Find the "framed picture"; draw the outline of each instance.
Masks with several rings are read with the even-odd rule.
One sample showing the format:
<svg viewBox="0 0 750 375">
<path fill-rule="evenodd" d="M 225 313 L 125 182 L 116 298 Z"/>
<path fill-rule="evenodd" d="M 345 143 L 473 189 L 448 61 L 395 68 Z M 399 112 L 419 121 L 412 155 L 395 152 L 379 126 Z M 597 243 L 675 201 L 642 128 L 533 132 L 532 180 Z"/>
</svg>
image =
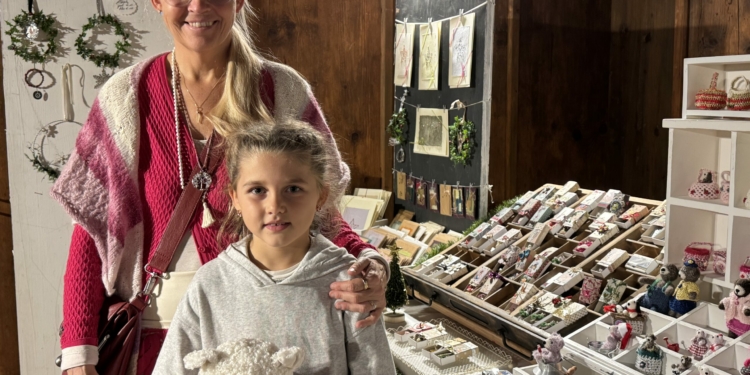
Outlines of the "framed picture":
<svg viewBox="0 0 750 375">
<path fill-rule="evenodd" d="M 464 211 L 464 204 L 463 189 L 460 187 L 452 187 L 452 193 L 453 217 L 463 218 L 465 216 Z"/>
<path fill-rule="evenodd" d="M 473 55 L 475 17 L 474 12 L 460 17 L 455 17 L 450 20 L 449 63 L 449 88 L 471 87 L 471 78 Z"/>
<path fill-rule="evenodd" d="M 414 150 L 415 153 L 446 157 L 449 157 L 449 147 L 448 110 L 444 109 L 428 108 L 418 108 Z"/>
</svg>

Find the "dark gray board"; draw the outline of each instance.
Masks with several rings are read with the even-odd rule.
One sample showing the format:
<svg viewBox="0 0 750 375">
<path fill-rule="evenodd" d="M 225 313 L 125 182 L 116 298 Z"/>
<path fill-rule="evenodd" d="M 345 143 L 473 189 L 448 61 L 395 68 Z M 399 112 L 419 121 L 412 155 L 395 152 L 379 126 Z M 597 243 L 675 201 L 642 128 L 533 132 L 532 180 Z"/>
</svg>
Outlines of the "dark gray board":
<svg viewBox="0 0 750 375">
<path fill-rule="evenodd" d="M 440 80 L 436 91 L 418 91 L 419 64 L 415 62 L 412 74 L 412 80 L 406 102 L 426 108 L 449 108 L 452 102 L 458 99 L 468 105 L 483 100 L 484 79 L 485 35 L 487 19 L 487 5 L 476 11 L 471 79 L 471 87 L 450 89 L 448 84 L 450 21 L 442 21 L 440 59 Z M 480 140 L 482 136 L 482 104 L 467 108 L 467 118 L 475 124 L 474 154 L 470 164 L 466 166 L 453 164 L 449 158 L 418 154 L 413 152 L 416 122 L 416 108 L 405 105 L 409 122 L 408 137 L 409 145 L 404 145 L 405 159 L 403 163 L 395 162 L 395 153 L 401 146 L 394 147 L 394 169 L 406 172 L 408 178 L 410 171 L 416 177 L 422 177 L 425 181 L 455 185 L 460 181 L 461 185 L 480 185 L 481 167 Z M 458 15 L 461 9 L 468 11 L 483 2 L 475 0 L 396 0 L 396 18 L 401 21 L 408 17 L 410 22 L 426 22 L 431 17 L 436 20 Z M 427 208 L 417 206 L 412 202 L 395 199 L 395 213 L 404 208 L 415 213 L 414 221 L 423 222 L 432 221 L 457 231 L 462 231 L 471 225 L 474 219 L 449 217 L 431 211 Z M 414 62 L 419 61 L 419 42 L 418 35 L 419 25 L 415 25 Z M 454 117 L 463 115 L 463 110 L 449 111 L 449 126 L 453 121 Z M 401 97 L 404 88 L 396 86 L 394 96 Z M 397 110 L 401 103 L 396 99 L 393 107 Z M 394 174 L 394 190 L 397 186 L 396 175 Z M 479 202 L 474 202 L 479 213 Z"/>
</svg>

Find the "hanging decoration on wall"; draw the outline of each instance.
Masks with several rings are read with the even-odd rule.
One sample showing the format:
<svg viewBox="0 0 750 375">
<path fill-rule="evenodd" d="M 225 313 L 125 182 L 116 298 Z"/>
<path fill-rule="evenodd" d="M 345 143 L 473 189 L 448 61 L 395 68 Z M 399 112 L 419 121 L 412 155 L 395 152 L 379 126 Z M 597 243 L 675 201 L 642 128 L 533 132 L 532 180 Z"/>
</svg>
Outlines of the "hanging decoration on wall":
<svg viewBox="0 0 750 375">
<path fill-rule="evenodd" d="M 464 14 L 462 9 L 459 16 L 455 17 L 450 20 L 450 38 L 449 79 L 449 88 L 471 87 L 471 72 L 473 52 L 473 46 L 475 17 L 475 13 Z"/>
<path fill-rule="evenodd" d="M 466 166 L 471 159 L 473 152 L 473 148 L 475 128 L 474 123 L 466 120 L 466 106 L 459 100 L 455 100 L 449 109 L 464 109 L 462 117 L 455 116 L 453 124 L 449 127 L 450 149 L 450 158 L 456 165 L 461 164 Z"/>
<path fill-rule="evenodd" d="M 57 39 L 58 34 L 58 30 L 55 26 L 57 19 L 52 15 L 45 15 L 40 9 L 37 13 L 33 11 L 33 0 L 28 0 L 28 11 L 22 11 L 22 13 L 14 17 L 11 22 L 5 21 L 9 28 L 5 33 L 10 37 L 11 43 L 8 48 L 24 61 L 36 64 L 43 64 L 50 60 L 54 55 L 59 47 Z M 38 41 L 41 32 L 46 38 L 46 47 L 42 49 L 35 43 L 44 41 Z"/>
<path fill-rule="evenodd" d="M 138 10 L 138 3 L 134 0 L 116 0 L 115 5 L 116 13 L 122 16 L 127 16 L 135 14 Z"/>
<path fill-rule="evenodd" d="M 432 212 L 439 213 L 440 211 L 440 198 L 438 190 L 439 189 L 438 184 L 437 185 L 434 180 L 429 184 L 429 208 Z"/>
<path fill-rule="evenodd" d="M 415 153 L 449 157 L 448 146 L 449 131 L 448 126 L 448 109 L 426 108 L 417 107 L 417 119 L 414 150 Z"/>
<path fill-rule="evenodd" d="M 452 192 L 451 186 L 442 184 L 439 185 L 440 197 L 440 213 L 445 216 L 452 216 L 452 195 L 451 190 Z"/>
<path fill-rule="evenodd" d="M 452 195 L 453 217 L 464 218 L 464 200 L 463 191 L 462 187 L 458 186 L 454 186 L 452 189 Z"/>
<path fill-rule="evenodd" d="M 406 200 L 406 174 L 403 172 L 397 172 L 397 199 L 404 200 Z"/>
<path fill-rule="evenodd" d="M 48 180 L 54 182 L 59 176 L 62 168 L 69 158 L 71 154 L 63 154 L 49 161 L 45 155 L 45 142 L 50 138 L 54 138 L 58 133 L 58 126 L 65 124 L 77 124 L 79 127 L 83 125 L 74 121 L 73 103 L 72 94 L 73 90 L 72 77 L 72 68 L 70 64 L 65 64 L 62 68 L 62 87 L 63 91 L 62 102 L 64 118 L 61 120 L 54 121 L 42 127 L 37 133 L 33 141 L 28 148 L 31 153 L 26 155 L 35 170 L 46 175 Z"/>
<path fill-rule="evenodd" d="M 394 80 L 394 84 L 397 86 L 410 87 L 411 82 L 413 55 L 414 33 L 415 25 L 407 23 L 408 19 L 406 19 L 404 24 L 396 24 L 394 54 L 395 59 Z"/>
<path fill-rule="evenodd" d="M 440 57 L 440 45 L 442 24 L 439 22 L 432 22 L 431 17 L 426 25 L 420 25 L 419 84 L 418 83 L 419 90 L 438 90 Z"/>
<path fill-rule="evenodd" d="M 476 218 L 477 189 L 476 187 L 471 186 L 464 188 L 465 206 L 465 215 L 467 219 L 475 220 Z"/>
<path fill-rule="evenodd" d="M 396 155 L 396 161 L 403 164 L 405 155 L 403 149 L 403 145 L 406 141 L 406 132 L 408 128 L 408 123 L 407 114 L 404 105 L 405 98 L 408 94 L 408 89 L 404 89 L 403 96 L 399 99 L 401 103 L 399 110 L 393 114 L 386 129 L 390 137 L 389 141 L 389 145 L 394 146 L 401 145 Z"/>
<path fill-rule="evenodd" d="M 130 36 L 121 23 L 116 17 L 105 13 L 103 7 L 101 0 L 97 0 L 98 14 L 88 18 L 88 23 L 82 27 L 82 31 L 77 38 L 75 43 L 77 54 L 85 60 L 91 61 L 98 67 L 102 68 L 102 74 L 93 76 L 96 80 L 96 88 L 101 87 L 114 73 L 114 71 L 119 65 L 121 55 L 129 53 L 130 41 Z M 115 52 L 111 54 L 103 50 L 95 50 L 88 46 L 87 33 L 100 25 L 108 25 L 112 27 L 115 35 L 121 38 L 114 44 Z M 111 68 L 110 73 L 106 72 L 105 68 Z"/>
</svg>

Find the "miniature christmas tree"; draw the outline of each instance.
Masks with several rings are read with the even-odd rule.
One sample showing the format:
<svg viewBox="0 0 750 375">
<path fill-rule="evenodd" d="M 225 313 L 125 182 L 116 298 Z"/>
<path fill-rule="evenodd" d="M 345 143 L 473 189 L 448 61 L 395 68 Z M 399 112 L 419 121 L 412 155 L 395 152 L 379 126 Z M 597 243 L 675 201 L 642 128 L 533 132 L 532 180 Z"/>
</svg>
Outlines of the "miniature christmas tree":
<svg viewBox="0 0 750 375">
<path fill-rule="evenodd" d="M 391 257 L 390 266 L 391 276 L 386 288 L 386 307 L 392 311 L 392 313 L 386 315 L 394 316 L 403 314 L 397 314 L 395 311 L 405 305 L 408 297 L 406 292 L 405 283 L 399 263 L 399 250 L 402 250 L 395 244 L 388 246 Z"/>
</svg>

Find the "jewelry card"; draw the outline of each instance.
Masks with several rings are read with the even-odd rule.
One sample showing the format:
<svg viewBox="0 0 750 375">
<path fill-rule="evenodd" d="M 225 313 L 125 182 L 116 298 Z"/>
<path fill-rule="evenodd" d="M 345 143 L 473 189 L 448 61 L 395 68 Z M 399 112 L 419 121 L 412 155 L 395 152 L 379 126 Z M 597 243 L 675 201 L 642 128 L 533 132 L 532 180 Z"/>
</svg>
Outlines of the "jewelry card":
<svg viewBox="0 0 750 375">
<path fill-rule="evenodd" d="M 439 74 L 440 58 L 441 22 L 434 22 L 429 24 L 420 26 L 419 82 L 418 86 L 420 90 L 437 90 L 440 76 Z"/>
<path fill-rule="evenodd" d="M 461 16 L 454 17 L 450 21 L 450 34 L 449 81 L 449 88 L 471 87 L 471 72 L 473 52 L 475 14 L 471 13 Z"/>
<path fill-rule="evenodd" d="M 401 200 L 405 200 L 406 198 L 406 174 L 403 172 L 397 172 L 397 198 Z"/>
<path fill-rule="evenodd" d="M 440 212 L 440 206 L 438 188 L 438 184 L 433 182 L 429 184 L 429 209 L 434 212 Z"/>
<path fill-rule="evenodd" d="M 426 207 L 426 184 L 424 181 L 420 180 L 416 180 L 415 185 L 416 199 L 415 204 L 420 207 Z"/>
<path fill-rule="evenodd" d="M 410 87 L 411 85 L 412 66 L 415 24 L 404 24 L 396 23 L 394 54 L 395 65 L 394 70 L 394 82 L 395 86 Z"/>
<path fill-rule="evenodd" d="M 452 216 L 452 187 L 448 185 L 440 185 L 440 214 L 447 216 Z"/>
<path fill-rule="evenodd" d="M 460 187 L 452 187 L 453 200 L 452 198 L 453 206 L 453 216 L 458 218 L 462 218 L 465 216 L 464 211 L 464 204 L 463 189 Z"/>
<path fill-rule="evenodd" d="M 410 203 L 414 203 L 415 193 L 415 180 L 413 177 L 409 176 L 407 179 L 406 184 L 406 201 Z"/>
<path fill-rule="evenodd" d="M 477 189 L 474 187 L 465 188 L 464 196 L 466 197 L 465 202 L 465 214 L 466 218 L 474 220 L 476 217 Z"/>
<path fill-rule="evenodd" d="M 449 142 L 448 109 L 428 108 L 420 108 L 417 109 L 417 119 L 414 150 L 415 153 L 446 157 L 450 156 L 448 146 Z"/>
</svg>

